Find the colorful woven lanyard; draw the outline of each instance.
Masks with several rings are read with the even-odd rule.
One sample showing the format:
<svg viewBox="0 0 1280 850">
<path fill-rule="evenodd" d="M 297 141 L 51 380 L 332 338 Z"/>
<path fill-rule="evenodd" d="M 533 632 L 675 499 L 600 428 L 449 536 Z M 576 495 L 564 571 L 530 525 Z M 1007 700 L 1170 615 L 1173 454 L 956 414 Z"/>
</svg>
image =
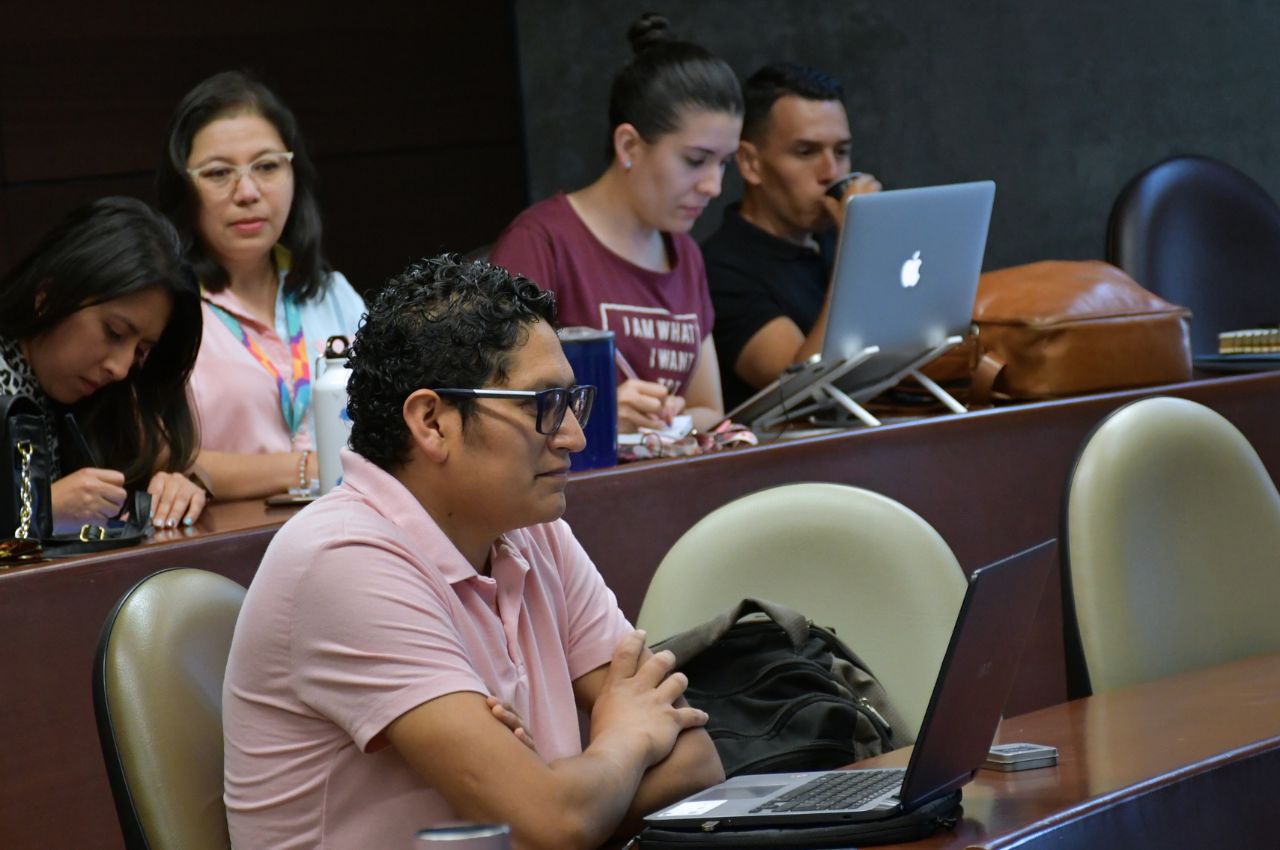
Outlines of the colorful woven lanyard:
<svg viewBox="0 0 1280 850">
<path fill-rule="evenodd" d="M 292 390 L 275 365 L 257 343 L 251 339 L 239 321 L 225 309 L 211 302 L 206 302 L 232 334 L 239 339 L 252 356 L 257 359 L 276 381 L 280 399 L 281 411 L 292 441 L 305 418 L 310 401 L 311 391 L 310 367 L 306 342 L 302 329 L 299 308 L 290 295 L 284 295 L 283 301 L 292 367 Z"/>
</svg>

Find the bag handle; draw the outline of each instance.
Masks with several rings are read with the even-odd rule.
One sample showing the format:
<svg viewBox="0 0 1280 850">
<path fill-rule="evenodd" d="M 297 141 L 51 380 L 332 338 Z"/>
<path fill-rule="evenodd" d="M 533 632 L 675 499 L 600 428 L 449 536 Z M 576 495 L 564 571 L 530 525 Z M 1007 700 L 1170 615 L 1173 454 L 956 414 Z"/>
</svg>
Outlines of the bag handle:
<svg viewBox="0 0 1280 850">
<path fill-rule="evenodd" d="M 796 651 L 800 650 L 808 640 L 810 622 L 803 614 L 776 602 L 754 598 L 745 598 L 729 609 L 699 625 L 670 637 L 654 646 L 655 650 L 669 649 L 677 658 L 677 667 L 686 664 L 721 638 L 741 619 L 752 614 L 762 613 L 784 630 Z"/>
<path fill-rule="evenodd" d="M 990 352 L 985 352 L 972 372 L 971 382 L 968 399 L 971 407 L 990 407 L 993 403 L 995 386 L 1007 365 L 1005 361 Z"/>
<path fill-rule="evenodd" d="M 52 521 L 50 493 L 47 422 L 44 413 L 35 400 L 28 396 L 0 394 L 0 515 L 0 535 L 14 535 L 14 539 L 42 538 L 52 533 Z"/>
</svg>

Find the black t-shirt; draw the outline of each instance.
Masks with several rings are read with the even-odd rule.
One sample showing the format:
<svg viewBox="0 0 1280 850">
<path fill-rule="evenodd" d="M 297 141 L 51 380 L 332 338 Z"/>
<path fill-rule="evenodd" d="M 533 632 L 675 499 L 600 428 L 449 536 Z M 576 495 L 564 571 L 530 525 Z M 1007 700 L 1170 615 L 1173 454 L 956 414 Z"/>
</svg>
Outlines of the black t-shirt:
<svg viewBox="0 0 1280 850">
<path fill-rule="evenodd" d="M 737 203 L 726 207 L 722 225 L 702 246 L 715 316 L 713 335 L 720 367 L 725 408 L 730 411 L 757 391 L 737 376 L 733 366 L 745 346 L 768 322 L 782 315 L 790 319 L 807 335 L 820 313 L 833 263 L 835 236 L 834 228 L 817 236 L 820 252 L 777 238 L 742 219 Z"/>
</svg>

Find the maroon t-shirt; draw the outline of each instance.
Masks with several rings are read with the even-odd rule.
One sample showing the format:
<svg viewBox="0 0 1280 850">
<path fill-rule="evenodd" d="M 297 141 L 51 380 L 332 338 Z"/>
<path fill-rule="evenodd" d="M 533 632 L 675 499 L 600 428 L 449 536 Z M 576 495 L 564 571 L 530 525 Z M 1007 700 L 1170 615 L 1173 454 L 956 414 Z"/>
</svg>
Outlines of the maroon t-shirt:
<svg viewBox="0 0 1280 850">
<path fill-rule="evenodd" d="M 664 384 L 674 395 L 684 395 L 697 365 L 702 343 L 712 330 L 713 314 L 702 255 L 695 241 L 686 234 L 664 234 L 672 262 L 671 272 L 654 272 L 631 263 L 600 243 L 574 211 L 566 196 L 562 192 L 523 211 L 500 236 L 491 253 L 491 262 L 528 277 L 557 295 L 557 318 L 561 326 L 581 325 L 614 331 L 617 350 L 640 379 Z M 619 370 L 619 383 L 630 376 Z"/>
</svg>

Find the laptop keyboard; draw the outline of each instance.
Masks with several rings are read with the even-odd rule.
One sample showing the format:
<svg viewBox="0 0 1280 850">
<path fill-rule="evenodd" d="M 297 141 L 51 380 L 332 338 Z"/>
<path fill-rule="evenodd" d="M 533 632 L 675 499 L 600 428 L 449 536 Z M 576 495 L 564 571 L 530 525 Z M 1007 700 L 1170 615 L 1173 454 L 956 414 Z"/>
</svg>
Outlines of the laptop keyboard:
<svg viewBox="0 0 1280 850">
<path fill-rule="evenodd" d="M 801 812 L 835 810 L 854 810 L 889 791 L 894 790 L 901 784 L 905 772 L 900 769 L 862 770 L 831 772 L 818 777 L 751 810 L 752 813 L 778 812 Z"/>
</svg>

